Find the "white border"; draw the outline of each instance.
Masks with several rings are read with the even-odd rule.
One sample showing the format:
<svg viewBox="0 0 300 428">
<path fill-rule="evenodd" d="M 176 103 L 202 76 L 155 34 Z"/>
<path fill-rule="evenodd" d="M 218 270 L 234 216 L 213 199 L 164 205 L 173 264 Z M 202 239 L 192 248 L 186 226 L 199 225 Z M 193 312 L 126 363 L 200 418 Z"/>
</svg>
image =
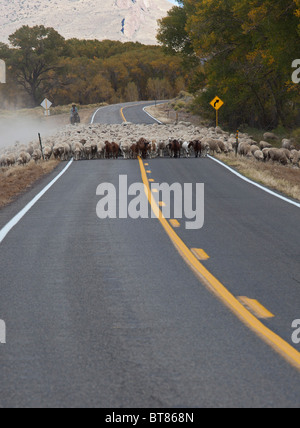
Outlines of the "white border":
<svg viewBox="0 0 300 428">
<path fill-rule="evenodd" d="M 208 156 L 208 158 L 214 161 L 222 166 L 241 179 L 246 182 L 256 187 L 273 196 L 299 208 L 300 208 L 300 203 L 298 203 L 275 192 L 257 183 L 247 178 L 233 169 L 222 162 L 218 160 L 211 156 Z"/>
<path fill-rule="evenodd" d="M 103 106 L 99 108 L 98 108 L 94 113 L 91 120 L 90 124 L 94 124 L 94 121 L 97 114 L 100 110 L 106 107 L 109 107 L 107 106 Z"/>
<path fill-rule="evenodd" d="M 0 230 L 0 245 L 7 235 L 20 221 L 27 213 L 41 198 L 59 179 L 69 168 L 73 162 L 73 158 L 62 171 L 56 177 L 56 178 L 49 183 L 31 202 L 26 205 L 24 209 L 19 212 L 9 223 Z"/>
<path fill-rule="evenodd" d="M 163 125 L 163 122 L 160 121 L 154 117 L 149 113 L 146 111 L 146 107 L 147 108 L 155 106 L 156 105 L 154 104 L 150 104 L 152 105 L 146 106 L 143 108 L 144 113 L 145 113 L 159 124 L 162 125 Z M 160 104 L 155 104 L 158 106 L 159 105 L 165 104 L 163 103 L 158 103 Z"/>
</svg>

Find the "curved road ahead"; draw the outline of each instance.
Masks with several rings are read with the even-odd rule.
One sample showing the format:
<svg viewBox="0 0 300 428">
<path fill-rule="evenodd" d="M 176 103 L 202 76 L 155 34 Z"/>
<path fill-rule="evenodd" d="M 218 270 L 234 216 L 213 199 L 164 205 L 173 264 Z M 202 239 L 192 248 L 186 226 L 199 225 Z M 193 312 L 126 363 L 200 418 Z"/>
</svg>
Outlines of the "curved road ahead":
<svg viewBox="0 0 300 428">
<path fill-rule="evenodd" d="M 105 161 L 75 162 L 8 234 L 0 245 L 0 318 L 6 322 L 7 343 L 0 346 L 0 407 L 28 406 L 33 407 L 170 407 L 300 407 L 300 372 L 249 328 L 202 283 L 179 254 L 158 219 L 131 219 L 99 220 L 95 211 L 100 198 L 96 193 L 97 185 L 108 182 L 118 187 L 119 175 L 127 175 L 129 184 L 142 182 L 141 167 L 138 161 Z M 182 219 L 175 231 L 188 248 L 202 249 L 210 258 L 200 263 L 237 298 L 241 296 L 256 300 L 274 316 L 259 322 L 296 351 L 300 352 L 300 346 L 292 343 L 292 321 L 300 318 L 299 209 L 243 181 L 210 159 L 156 159 L 147 161 L 148 177 L 159 183 L 205 183 L 205 224 L 201 230 L 186 230 Z M 143 104 L 106 107 L 98 111 L 93 118 L 94 123 L 122 123 L 121 107 L 126 120 L 135 123 L 154 123 L 142 110 Z M 0 229 L 52 180 L 66 165 L 62 166 L 10 206 L 0 212 Z"/>
</svg>

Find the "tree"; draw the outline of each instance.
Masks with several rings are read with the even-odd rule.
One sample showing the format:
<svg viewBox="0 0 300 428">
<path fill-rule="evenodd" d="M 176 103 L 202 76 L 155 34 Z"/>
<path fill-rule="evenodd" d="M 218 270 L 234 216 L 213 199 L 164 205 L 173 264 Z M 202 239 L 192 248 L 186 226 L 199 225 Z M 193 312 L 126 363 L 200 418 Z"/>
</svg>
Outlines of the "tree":
<svg viewBox="0 0 300 428">
<path fill-rule="evenodd" d="M 133 82 L 129 82 L 125 90 L 125 100 L 126 102 L 130 102 L 139 101 L 139 95 L 137 85 Z"/>
<path fill-rule="evenodd" d="M 35 106 L 41 102 L 40 96 L 41 96 L 40 90 L 43 83 L 47 78 L 47 73 L 57 69 L 58 58 L 63 54 L 64 46 L 64 38 L 52 28 L 46 28 L 43 26 L 36 26 L 32 28 L 28 26 L 23 26 L 8 38 L 14 49 L 11 55 L 10 64 L 13 68 L 17 81 L 26 91 L 31 96 Z"/>
<path fill-rule="evenodd" d="M 196 58 L 204 65 L 204 71 L 195 64 L 193 71 L 190 87 L 197 96 L 197 107 L 202 114 L 213 117 L 214 113 L 207 108 L 210 98 L 217 94 L 223 98 L 226 103 L 226 108 L 222 109 L 222 114 L 228 122 L 237 126 L 242 123 L 246 123 L 263 127 L 274 128 L 281 124 L 286 127 L 293 126 L 298 119 L 297 104 L 299 100 L 299 85 L 293 85 L 291 81 L 291 63 L 299 54 L 299 32 L 300 0 L 259 0 L 181 0 L 183 8 L 173 8 L 168 17 L 162 20 L 158 38 L 168 50 L 185 57 Z M 182 27 L 180 32 L 180 18 Z M 190 61 L 189 66 L 194 66 Z"/>
<path fill-rule="evenodd" d="M 172 97 L 174 95 L 173 90 L 168 80 L 166 79 L 150 78 L 147 83 L 147 89 L 148 95 L 150 99 L 161 100 L 168 99 Z"/>
</svg>

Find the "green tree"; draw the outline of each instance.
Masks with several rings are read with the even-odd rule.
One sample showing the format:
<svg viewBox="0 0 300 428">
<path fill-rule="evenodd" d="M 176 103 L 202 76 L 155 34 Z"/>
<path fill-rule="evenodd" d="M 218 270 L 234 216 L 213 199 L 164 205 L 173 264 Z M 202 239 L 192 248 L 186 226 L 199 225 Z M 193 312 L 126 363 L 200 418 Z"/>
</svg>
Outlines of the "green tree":
<svg viewBox="0 0 300 428">
<path fill-rule="evenodd" d="M 36 26 L 32 28 L 28 26 L 24 26 L 9 37 L 9 41 L 14 48 L 11 53 L 10 62 L 15 74 L 17 81 L 32 98 L 34 105 L 38 105 L 41 101 L 41 87 L 44 81 L 48 79 L 48 73 L 57 69 L 58 59 L 64 52 L 64 38 L 52 28 L 46 28 L 43 26 Z"/>
</svg>

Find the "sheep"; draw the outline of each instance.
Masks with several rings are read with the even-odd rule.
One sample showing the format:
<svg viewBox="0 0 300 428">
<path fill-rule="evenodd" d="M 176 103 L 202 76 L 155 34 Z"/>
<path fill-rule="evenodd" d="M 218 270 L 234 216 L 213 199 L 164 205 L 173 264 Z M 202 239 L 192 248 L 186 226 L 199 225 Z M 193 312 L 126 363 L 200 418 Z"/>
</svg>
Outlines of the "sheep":
<svg viewBox="0 0 300 428">
<path fill-rule="evenodd" d="M 60 158 L 60 146 L 59 144 L 55 144 L 53 148 L 53 155 L 56 160 Z"/>
<path fill-rule="evenodd" d="M 201 152 L 203 157 L 207 157 L 207 156 L 209 152 L 210 147 L 208 143 L 206 141 L 202 140 L 201 143 Z"/>
<path fill-rule="evenodd" d="M 238 149 L 238 154 L 242 156 L 246 156 L 247 158 L 251 152 L 251 148 L 250 144 L 246 143 L 247 142 L 243 142 L 239 144 Z"/>
<path fill-rule="evenodd" d="M 250 148 L 251 154 L 254 155 L 256 151 L 260 151 L 260 148 L 256 145 L 252 145 Z"/>
<path fill-rule="evenodd" d="M 282 142 L 282 147 L 283 149 L 294 150 L 295 148 L 292 144 L 292 142 L 291 141 L 287 139 L 283 139 Z"/>
<path fill-rule="evenodd" d="M 21 151 L 17 160 L 17 163 L 20 165 L 24 165 L 24 166 L 30 162 L 31 158 L 30 154 L 26 152 L 22 151 L 22 153 Z"/>
<path fill-rule="evenodd" d="M 225 144 L 222 140 L 218 139 L 220 140 L 216 140 L 218 145 L 221 152 L 225 152 L 226 148 Z"/>
<path fill-rule="evenodd" d="M 154 139 L 150 145 L 150 158 L 152 159 L 157 157 L 158 150 L 157 148 L 157 144 L 155 140 Z"/>
<path fill-rule="evenodd" d="M 300 152 L 296 150 L 292 150 L 291 153 L 292 157 L 291 161 L 292 159 L 292 164 L 298 166 L 299 166 L 300 160 Z"/>
<path fill-rule="evenodd" d="M 187 158 L 191 157 L 190 156 L 190 149 L 189 144 L 188 142 L 184 142 L 182 146 L 184 156 Z"/>
<path fill-rule="evenodd" d="M 256 150 L 253 154 L 254 158 L 259 161 L 264 161 L 264 155 L 262 151 L 260 150 Z"/>
<path fill-rule="evenodd" d="M 32 159 L 37 163 L 40 159 L 41 161 L 42 155 L 42 154 L 41 150 L 37 149 L 35 149 L 32 154 Z"/>
<path fill-rule="evenodd" d="M 261 150 L 265 149 L 269 149 L 272 148 L 272 144 L 269 143 L 264 141 L 261 141 L 259 144 L 259 146 Z"/>
<path fill-rule="evenodd" d="M 263 136 L 264 140 L 278 141 L 279 139 L 275 134 L 270 132 L 266 132 Z"/>
<path fill-rule="evenodd" d="M 97 158 L 100 159 L 104 158 L 105 152 L 105 146 L 104 142 L 98 142 L 97 147 Z"/>
<path fill-rule="evenodd" d="M 44 157 L 46 161 L 49 161 L 51 157 L 52 153 L 52 149 L 51 147 L 47 145 L 48 146 L 45 146 L 43 150 L 44 152 Z"/>
<path fill-rule="evenodd" d="M 160 140 L 157 146 L 157 148 L 159 152 L 159 156 L 162 157 L 164 156 L 164 153 L 166 149 L 167 143 L 166 143 L 162 140 Z"/>
<path fill-rule="evenodd" d="M 278 162 L 284 165 L 287 165 L 288 163 L 288 159 L 284 151 L 281 150 L 283 149 L 270 149 L 268 154 L 268 158 L 274 162 Z"/>
<path fill-rule="evenodd" d="M 3 155 L 0 156 L 0 167 L 6 167 L 7 165 L 7 156 L 3 154 Z"/>
<path fill-rule="evenodd" d="M 203 142 L 209 145 L 209 150 L 214 156 L 215 152 L 219 155 L 221 152 L 220 147 L 218 143 L 218 140 L 210 139 L 212 138 L 208 138 Z"/>
<path fill-rule="evenodd" d="M 137 159 L 138 155 L 138 148 L 136 143 L 133 143 L 130 148 L 130 154 L 132 159 Z"/>
<path fill-rule="evenodd" d="M 269 151 L 272 149 L 270 148 L 266 148 L 262 149 L 262 151 L 264 158 L 265 163 L 269 158 Z"/>
<path fill-rule="evenodd" d="M 82 157 L 84 152 L 83 145 L 79 142 L 78 142 L 73 145 L 73 153 L 74 159 L 75 161 L 79 161 Z"/>
<path fill-rule="evenodd" d="M 128 159 L 130 158 L 131 144 L 130 142 L 126 141 L 127 142 L 122 141 L 120 147 L 121 151 L 123 155 L 124 159 Z"/>
<path fill-rule="evenodd" d="M 87 160 L 91 160 L 93 158 L 92 149 L 92 144 L 90 143 L 86 143 L 83 148 L 85 157 Z"/>
</svg>

